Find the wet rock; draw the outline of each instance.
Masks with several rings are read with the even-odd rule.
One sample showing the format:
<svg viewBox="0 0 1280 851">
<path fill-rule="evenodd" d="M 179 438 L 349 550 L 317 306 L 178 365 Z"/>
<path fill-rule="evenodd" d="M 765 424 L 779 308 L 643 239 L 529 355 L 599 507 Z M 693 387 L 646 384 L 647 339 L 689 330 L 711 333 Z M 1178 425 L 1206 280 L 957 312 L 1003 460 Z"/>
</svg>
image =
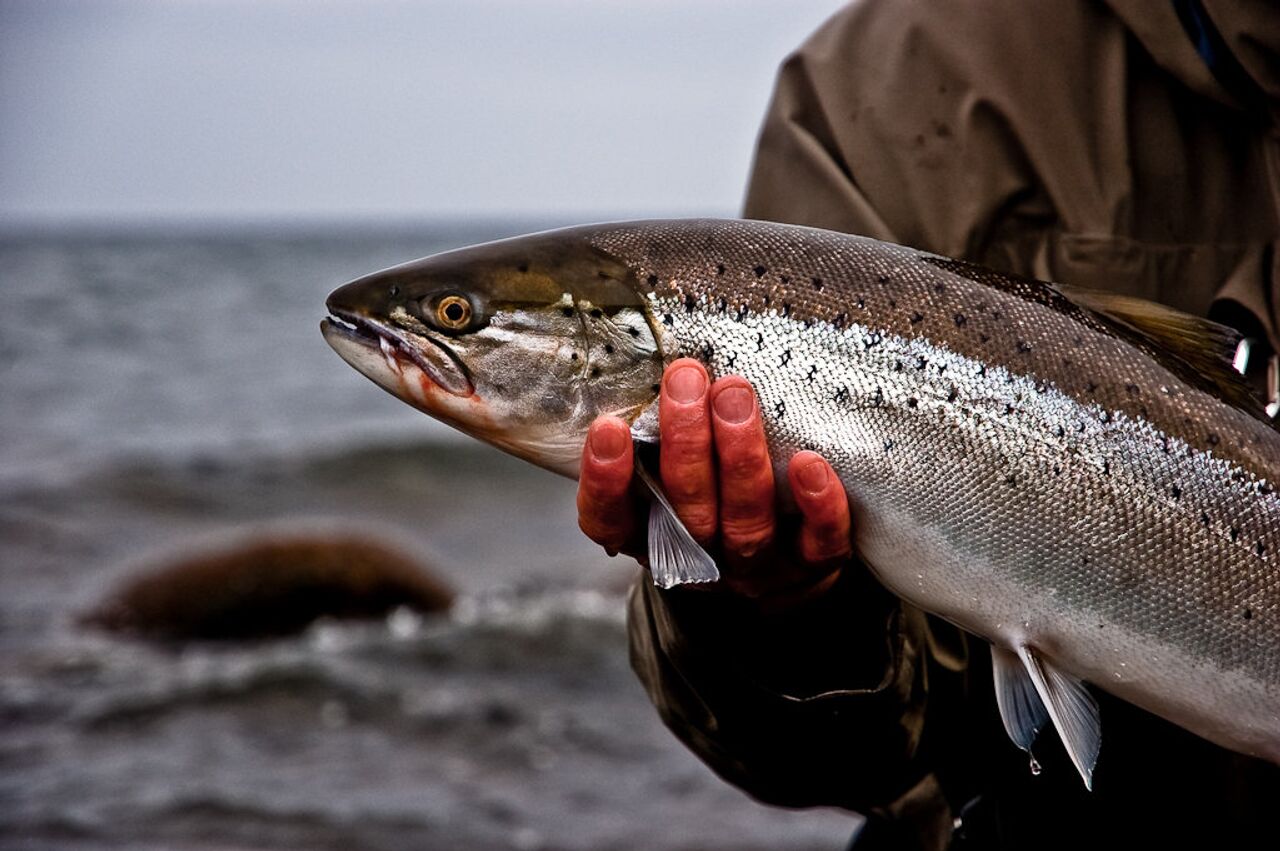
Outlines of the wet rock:
<svg viewBox="0 0 1280 851">
<path fill-rule="evenodd" d="M 442 580 L 411 558 L 369 538 L 354 535 L 294 534 L 250 538 L 218 549 L 179 557 L 160 567 L 127 579 L 98 606 L 80 619 L 86 625 L 158 639 L 246 640 L 294 634 L 321 617 L 344 619 L 381 617 L 400 606 L 426 613 L 448 609 L 455 594 Z"/>
</svg>

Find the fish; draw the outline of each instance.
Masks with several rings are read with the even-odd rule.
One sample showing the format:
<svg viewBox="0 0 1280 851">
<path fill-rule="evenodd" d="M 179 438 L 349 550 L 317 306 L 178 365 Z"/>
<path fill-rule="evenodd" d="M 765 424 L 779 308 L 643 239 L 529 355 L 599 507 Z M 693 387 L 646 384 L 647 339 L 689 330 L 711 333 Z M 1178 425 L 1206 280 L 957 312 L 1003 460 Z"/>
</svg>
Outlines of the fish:
<svg viewBox="0 0 1280 851">
<path fill-rule="evenodd" d="M 1091 687 L 1104 690 L 1227 748 L 1280 764 L 1280 434 L 1230 362 L 1239 337 L 1225 327 L 1145 301 L 1010 275 L 921 250 L 843 233 L 766 222 L 701 219 L 610 223 L 563 229 L 454 250 L 364 277 L 333 291 L 321 330 L 341 358 L 398 398 L 474 437 L 555 472 L 574 478 L 589 424 L 601 414 L 625 418 L 640 448 L 657 441 L 656 403 L 663 366 L 680 357 L 699 358 L 713 376 L 740 374 L 756 388 L 778 487 L 786 489 L 785 464 L 799 450 L 815 450 L 830 461 L 848 493 L 858 554 L 878 580 L 898 597 L 991 643 L 997 707 L 1012 742 L 1029 753 L 1041 730 L 1053 726 L 1088 788 L 1101 744 L 1101 719 Z M 648 545 L 654 581 L 663 586 L 716 579 L 715 560 L 691 540 L 643 464 L 639 467 L 653 496 Z"/>
</svg>

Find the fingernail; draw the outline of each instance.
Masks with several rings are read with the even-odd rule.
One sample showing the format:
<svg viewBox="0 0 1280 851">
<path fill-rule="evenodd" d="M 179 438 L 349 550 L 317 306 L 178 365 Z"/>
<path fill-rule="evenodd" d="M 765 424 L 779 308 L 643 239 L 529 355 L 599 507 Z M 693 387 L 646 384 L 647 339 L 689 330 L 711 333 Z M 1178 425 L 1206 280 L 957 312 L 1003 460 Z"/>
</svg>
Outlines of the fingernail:
<svg viewBox="0 0 1280 851">
<path fill-rule="evenodd" d="M 592 430 L 589 435 L 591 451 L 597 460 L 604 461 L 612 461 L 621 457 L 627 448 L 628 441 L 627 436 L 622 430 L 612 427 L 599 427 Z"/>
<path fill-rule="evenodd" d="M 676 369 L 667 379 L 667 386 L 670 397 L 679 403 L 690 403 L 696 401 L 706 392 L 706 379 L 701 370 L 691 366 L 687 366 Z"/>
<path fill-rule="evenodd" d="M 716 395 L 713 404 L 716 415 L 723 421 L 733 424 L 738 424 L 748 421 L 754 409 L 754 400 L 752 392 L 746 387 L 739 385 L 734 385 L 724 389 Z"/>
<path fill-rule="evenodd" d="M 826 488 L 828 481 L 827 465 L 819 459 L 814 459 L 797 471 L 796 476 L 801 486 L 806 490 L 814 494 L 820 493 Z"/>
</svg>

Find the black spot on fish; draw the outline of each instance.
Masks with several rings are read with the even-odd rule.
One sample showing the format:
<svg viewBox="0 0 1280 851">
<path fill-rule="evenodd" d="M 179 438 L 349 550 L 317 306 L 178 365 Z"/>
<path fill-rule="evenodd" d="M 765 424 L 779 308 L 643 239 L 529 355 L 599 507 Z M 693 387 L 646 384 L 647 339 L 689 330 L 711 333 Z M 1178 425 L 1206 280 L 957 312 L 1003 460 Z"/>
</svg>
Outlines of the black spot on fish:
<svg viewBox="0 0 1280 851">
<path fill-rule="evenodd" d="M 1199 518 L 1201 524 L 1206 527 L 1210 525 L 1210 518 L 1206 512 L 1202 511 Z"/>
<path fill-rule="evenodd" d="M 1019 340 L 1016 347 L 1017 351 L 1022 354 L 1026 354 L 1032 352 L 1032 347 L 1030 343 L 1023 340 Z"/>
<path fill-rule="evenodd" d="M 1058 425 L 1055 431 L 1055 436 L 1061 439 L 1065 437 L 1065 429 L 1062 425 Z"/>
<path fill-rule="evenodd" d="M 517 268 L 520 273 L 523 274 L 528 273 L 529 269 L 528 264 L 520 264 Z"/>
<path fill-rule="evenodd" d="M 757 278 L 761 277 L 767 272 L 767 268 L 762 265 L 756 265 L 753 270 Z"/>
<path fill-rule="evenodd" d="M 663 317 L 663 323 L 668 326 L 672 326 L 674 321 L 672 314 L 666 313 Z"/>
<path fill-rule="evenodd" d="M 638 328 L 632 327 L 628 327 L 628 333 L 634 338 L 638 338 L 641 333 Z"/>
<path fill-rule="evenodd" d="M 1060 475 L 1062 471 L 1059 463 L 1054 463 L 1052 470 L 1054 475 Z"/>
<path fill-rule="evenodd" d="M 927 360 L 922 356 L 917 356 L 916 360 L 914 365 L 916 370 L 923 370 L 927 365 Z"/>
<path fill-rule="evenodd" d="M 883 446 L 886 453 L 892 450 L 895 444 L 893 440 L 886 440 L 883 442 Z"/>
<path fill-rule="evenodd" d="M 945 284 L 941 282 L 936 282 L 934 286 L 934 291 L 940 294 L 945 293 L 947 288 Z"/>
<path fill-rule="evenodd" d="M 811 283 L 815 291 L 821 291 L 824 285 L 822 279 L 814 276 L 811 280 Z"/>
<path fill-rule="evenodd" d="M 998 310 L 993 310 L 991 313 L 991 317 L 995 320 L 1001 319 L 1002 313 Z"/>
<path fill-rule="evenodd" d="M 1102 466 L 1102 471 L 1104 475 L 1110 475 L 1111 470 L 1109 460 L 1104 460 Z"/>
<path fill-rule="evenodd" d="M 847 315 L 845 312 L 841 312 L 834 317 L 833 323 L 836 328 L 843 329 L 847 322 Z"/>
<path fill-rule="evenodd" d="M 651 391 L 656 393 L 660 392 L 660 383 L 655 383 L 651 385 Z"/>
<path fill-rule="evenodd" d="M 907 399 L 907 404 L 908 408 L 914 409 L 918 407 L 918 401 L 915 397 L 911 397 Z"/>
<path fill-rule="evenodd" d="M 780 280 L 782 284 L 786 285 L 790 283 L 790 276 L 785 275 L 780 276 Z"/>
<path fill-rule="evenodd" d="M 790 362 L 791 358 L 791 350 L 787 348 L 782 354 L 780 358 L 780 366 L 784 366 Z"/>
<path fill-rule="evenodd" d="M 1176 484 L 1170 487 L 1170 491 L 1171 495 L 1174 500 L 1180 499 L 1182 494 L 1182 489 Z"/>
<path fill-rule="evenodd" d="M 771 303 L 771 295 L 766 293 L 763 298 L 763 302 L 765 307 L 769 307 Z"/>
<path fill-rule="evenodd" d="M 855 305 L 860 309 L 865 309 L 865 299 L 863 296 L 859 296 L 855 301 Z"/>
<path fill-rule="evenodd" d="M 1076 429 L 1077 433 L 1084 433 L 1086 429 L 1086 426 L 1084 422 L 1077 423 Z"/>
<path fill-rule="evenodd" d="M 980 364 L 977 366 L 976 375 L 979 377 L 986 377 L 987 368 L 985 364 Z"/>
<path fill-rule="evenodd" d="M 733 353 L 726 359 L 725 364 L 726 368 L 732 369 L 736 362 L 737 353 Z"/>
<path fill-rule="evenodd" d="M 967 323 L 967 318 L 964 314 L 960 313 L 956 313 L 953 317 L 953 321 L 957 327 L 964 327 Z"/>
<path fill-rule="evenodd" d="M 785 401 L 779 401 L 774 407 L 775 414 L 778 418 L 782 418 L 785 414 L 786 408 Z"/>
<path fill-rule="evenodd" d="M 1268 482 L 1263 481 L 1258 483 L 1258 492 L 1263 495 L 1269 495 L 1274 492 L 1274 488 Z"/>
<path fill-rule="evenodd" d="M 947 402 L 955 402 L 958 397 L 958 391 L 955 386 L 951 386 L 949 390 L 948 394 L 946 398 Z"/>
<path fill-rule="evenodd" d="M 1171 454 L 1172 448 L 1168 437 L 1162 435 L 1160 439 L 1161 439 L 1161 444 L 1162 450 L 1164 454 Z"/>
<path fill-rule="evenodd" d="M 763 334 L 758 332 L 756 340 L 757 348 L 757 352 L 762 351 L 763 347 Z"/>
<path fill-rule="evenodd" d="M 598 378 L 601 374 L 601 369 L 598 367 L 593 367 L 590 371 L 590 376 L 593 378 Z"/>
<path fill-rule="evenodd" d="M 590 315 L 592 318 L 599 319 L 603 317 L 603 312 L 600 308 L 595 308 L 590 311 Z"/>
<path fill-rule="evenodd" d="M 603 347 L 606 354 L 613 354 L 615 350 L 613 344 L 607 344 Z"/>
<path fill-rule="evenodd" d="M 1267 548 L 1265 544 L 1261 541 L 1257 541 L 1255 544 L 1255 551 L 1257 555 L 1261 556 L 1265 554 Z"/>
<path fill-rule="evenodd" d="M 1090 564 L 1090 559 L 1086 554 L 1081 560 L 1082 565 L 1086 565 Z"/>
<path fill-rule="evenodd" d="M 1112 416 L 1110 412 L 1104 409 L 1101 413 L 1099 418 L 1102 423 L 1109 423 Z"/>
<path fill-rule="evenodd" d="M 883 285 L 889 283 L 889 277 L 883 274 L 878 276 L 877 277 L 877 282 Z"/>
<path fill-rule="evenodd" d="M 897 304 L 896 299 L 892 298 L 889 298 L 888 301 L 890 308 L 896 308 Z"/>
<path fill-rule="evenodd" d="M 1140 394 L 1140 389 L 1137 384 L 1130 383 L 1126 383 L 1125 388 L 1127 393 L 1132 396 L 1136 396 Z"/>
<path fill-rule="evenodd" d="M 815 379 L 818 369 L 816 365 L 812 365 L 806 377 L 808 383 L 812 383 Z"/>
<path fill-rule="evenodd" d="M 1083 340 L 1082 336 L 1078 335 L 1073 338 L 1073 344 L 1076 346 L 1083 346 Z"/>
<path fill-rule="evenodd" d="M 650 288 L 652 288 L 656 286 L 658 282 L 658 278 L 655 274 L 650 274 L 647 278 L 647 283 Z"/>
<path fill-rule="evenodd" d="M 571 352 L 570 357 L 571 361 L 576 361 L 580 358 L 577 352 Z"/>
<path fill-rule="evenodd" d="M 1241 532 L 1240 528 L 1235 526 L 1229 527 L 1229 533 L 1230 539 L 1234 542 L 1238 540 Z"/>
<path fill-rule="evenodd" d="M 924 318 L 923 314 L 918 312 L 914 312 L 909 320 L 912 325 L 920 323 Z"/>
<path fill-rule="evenodd" d="M 1220 436 L 1216 433 L 1210 432 L 1206 438 L 1207 443 L 1211 446 L 1217 446 L 1220 441 Z"/>
<path fill-rule="evenodd" d="M 882 342 L 879 334 L 873 332 L 873 333 L 868 334 L 863 344 L 865 349 L 868 350 L 878 345 Z"/>
<path fill-rule="evenodd" d="M 1253 616 L 1253 612 L 1252 612 L 1251 608 L 1245 608 L 1243 612 L 1243 616 L 1245 620 L 1251 620 Z"/>
<path fill-rule="evenodd" d="M 895 360 L 894 367 L 894 372 L 901 372 L 904 370 L 904 366 L 901 360 Z"/>
<path fill-rule="evenodd" d="M 806 318 L 803 323 L 804 328 L 808 329 L 812 328 L 815 323 L 815 320 L 811 318 Z"/>
<path fill-rule="evenodd" d="M 1088 381 L 1085 388 L 1087 393 L 1093 394 L 1097 390 L 1099 385 L 1092 381 Z"/>
<path fill-rule="evenodd" d="M 705 343 L 701 352 L 701 358 L 704 362 L 709 364 L 714 355 L 714 347 L 709 343 Z"/>
<path fill-rule="evenodd" d="M 1005 478 L 1005 483 L 1011 486 L 1016 486 L 1017 482 L 1016 474 L 1008 474 Z"/>
<path fill-rule="evenodd" d="M 561 309 L 561 311 L 563 316 L 567 318 L 573 317 L 575 313 L 574 308 L 569 307 L 565 307 Z"/>
<path fill-rule="evenodd" d="M 748 308 L 745 304 L 741 304 L 743 305 L 739 305 L 736 316 L 736 321 L 740 322 L 744 321 L 746 314 L 747 316 Z"/>
<path fill-rule="evenodd" d="M 718 297 L 717 304 L 718 312 L 722 314 L 726 311 L 727 307 L 727 300 L 724 296 Z"/>
<path fill-rule="evenodd" d="M 686 312 L 691 314 L 694 312 L 696 304 L 696 300 L 692 293 L 685 294 L 684 303 L 683 301 Z"/>
<path fill-rule="evenodd" d="M 717 265 L 717 275 L 724 275 L 726 270 L 725 264 L 721 263 Z"/>
<path fill-rule="evenodd" d="M 990 341 L 990 336 L 985 333 L 980 333 L 979 337 L 980 343 L 986 344 Z"/>
<path fill-rule="evenodd" d="M 848 401 L 850 397 L 850 394 L 847 388 L 842 386 L 836 392 L 833 397 L 833 401 L 839 403 L 843 403 Z"/>
<path fill-rule="evenodd" d="M 1069 358 L 1065 357 L 1061 359 L 1062 366 L 1068 368 L 1073 365 L 1073 361 Z"/>
<path fill-rule="evenodd" d="M 792 309 L 790 303 L 784 301 L 783 304 L 782 314 L 781 314 L 783 318 L 787 318 L 790 314 Z"/>
<path fill-rule="evenodd" d="M 882 388 L 877 387 L 874 395 L 872 398 L 872 406 L 879 407 L 883 406 L 885 399 Z"/>
<path fill-rule="evenodd" d="M 1037 381 L 1034 386 L 1035 391 L 1039 394 L 1044 394 L 1047 390 L 1047 383 L 1041 381 Z"/>
<path fill-rule="evenodd" d="M 1016 409 L 1015 409 L 1014 405 L 1010 404 L 1006 404 L 1004 412 L 1006 416 L 1013 414 Z"/>
</svg>

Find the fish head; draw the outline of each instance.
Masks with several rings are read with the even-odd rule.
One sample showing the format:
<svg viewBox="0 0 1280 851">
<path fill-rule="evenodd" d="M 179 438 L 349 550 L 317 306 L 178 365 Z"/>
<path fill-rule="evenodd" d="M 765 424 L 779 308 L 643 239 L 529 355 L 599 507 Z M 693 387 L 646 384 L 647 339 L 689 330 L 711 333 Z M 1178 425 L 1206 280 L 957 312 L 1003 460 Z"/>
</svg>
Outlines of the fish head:
<svg viewBox="0 0 1280 851">
<path fill-rule="evenodd" d="M 443 253 L 363 277 L 334 291 L 325 303 L 331 316 L 321 324 L 325 339 L 345 361 L 393 395 L 459 430 L 555 472 L 576 477 L 587 428 L 598 415 L 617 415 L 631 423 L 656 398 L 664 361 L 654 320 L 627 264 L 593 246 L 579 229 L 505 240 Z"/>
</svg>

